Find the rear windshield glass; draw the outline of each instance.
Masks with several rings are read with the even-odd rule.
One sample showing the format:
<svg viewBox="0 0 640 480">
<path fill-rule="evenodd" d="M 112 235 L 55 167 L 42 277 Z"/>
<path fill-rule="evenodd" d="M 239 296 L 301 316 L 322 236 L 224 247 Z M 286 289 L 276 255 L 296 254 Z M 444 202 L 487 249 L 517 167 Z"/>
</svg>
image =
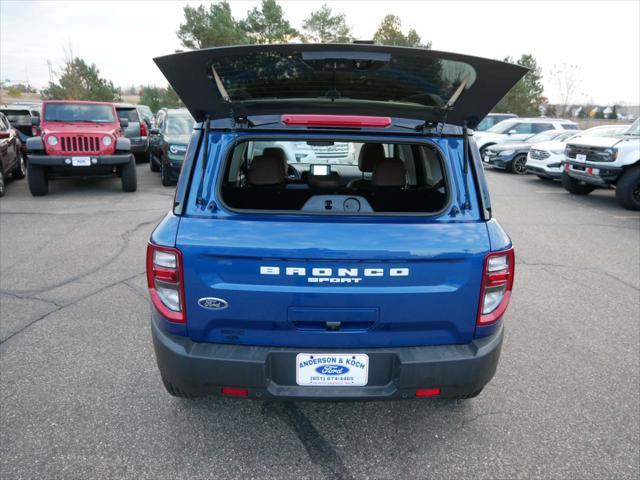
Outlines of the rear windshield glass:
<svg viewBox="0 0 640 480">
<path fill-rule="evenodd" d="M 449 192 L 443 160 L 433 146 L 412 144 L 366 143 L 337 141 L 249 141 L 237 144 L 227 161 L 222 187 L 222 198 L 229 208 L 243 210 L 282 211 L 329 214 L 432 213 L 441 211 L 447 203 Z"/>
<path fill-rule="evenodd" d="M 297 53 L 270 51 L 252 51 L 237 55 L 230 55 L 212 65 L 226 92 L 232 101 L 247 101 L 283 99 L 337 99 L 394 102 L 435 107 L 443 107 L 459 88 L 468 88 L 476 81 L 476 72 L 472 66 L 463 62 L 433 58 L 416 58 L 398 53 L 372 52 L 303 52 Z"/>
<path fill-rule="evenodd" d="M 0 112 L 4 113 L 7 118 L 12 125 L 29 125 L 31 121 L 31 116 L 29 110 L 0 110 Z"/>
<path fill-rule="evenodd" d="M 119 120 L 126 119 L 130 122 L 140 122 L 137 110 L 134 108 L 116 108 L 117 113 Z"/>
<path fill-rule="evenodd" d="M 110 105 L 88 104 L 58 103 L 52 103 L 45 106 L 44 117 L 46 121 L 79 122 L 114 123 L 113 109 Z"/>
</svg>

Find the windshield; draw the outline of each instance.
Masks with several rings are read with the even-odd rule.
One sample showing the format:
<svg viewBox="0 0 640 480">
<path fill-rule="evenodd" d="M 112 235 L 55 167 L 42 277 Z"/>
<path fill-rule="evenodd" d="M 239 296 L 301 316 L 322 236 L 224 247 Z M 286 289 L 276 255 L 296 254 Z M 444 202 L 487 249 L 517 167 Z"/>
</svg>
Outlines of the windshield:
<svg viewBox="0 0 640 480">
<path fill-rule="evenodd" d="M 632 135 L 639 136 L 640 134 L 640 118 L 638 119 L 637 119 L 625 133 L 625 135 Z"/>
<path fill-rule="evenodd" d="M 186 135 L 190 134 L 192 129 L 195 122 L 194 119 L 189 116 L 183 115 L 178 116 L 168 116 L 165 123 L 166 127 L 166 133 L 169 135 Z"/>
<path fill-rule="evenodd" d="M 517 121 L 509 120 L 505 120 L 498 123 L 492 127 L 487 130 L 487 132 L 498 133 L 505 133 L 511 129 L 516 125 Z"/>
<path fill-rule="evenodd" d="M 110 123 L 114 123 L 113 107 L 109 105 L 97 104 L 52 103 L 45 105 L 44 117 L 45 121 L 54 122 L 83 122 Z"/>
<path fill-rule="evenodd" d="M 6 110 L 2 109 L 4 110 L 0 110 L 7 118 L 12 125 L 30 125 L 30 120 L 31 116 L 29 110 Z"/>
<path fill-rule="evenodd" d="M 527 143 L 535 143 L 548 141 L 552 140 L 561 135 L 566 135 L 566 133 L 562 131 L 552 130 L 548 130 L 543 132 L 542 132 L 531 137 L 526 140 Z"/>
</svg>

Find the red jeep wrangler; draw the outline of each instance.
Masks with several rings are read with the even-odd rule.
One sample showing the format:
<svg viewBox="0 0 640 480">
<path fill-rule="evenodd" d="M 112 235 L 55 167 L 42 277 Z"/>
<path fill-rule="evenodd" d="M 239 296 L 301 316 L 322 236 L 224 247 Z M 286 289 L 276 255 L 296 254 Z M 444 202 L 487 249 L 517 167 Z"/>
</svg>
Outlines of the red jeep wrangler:
<svg viewBox="0 0 640 480">
<path fill-rule="evenodd" d="M 32 118 L 33 125 L 41 127 L 41 135 L 27 139 L 28 161 L 28 184 L 32 196 L 40 196 L 48 194 L 48 180 L 64 177 L 87 177 L 115 175 L 121 177 L 123 192 L 134 192 L 137 188 L 137 181 L 135 161 L 131 149 L 130 140 L 122 135 L 122 131 L 127 125 L 127 119 L 118 120 L 114 104 L 103 102 L 75 101 L 44 101 L 42 107 L 42 116 Z"/>
</svg>

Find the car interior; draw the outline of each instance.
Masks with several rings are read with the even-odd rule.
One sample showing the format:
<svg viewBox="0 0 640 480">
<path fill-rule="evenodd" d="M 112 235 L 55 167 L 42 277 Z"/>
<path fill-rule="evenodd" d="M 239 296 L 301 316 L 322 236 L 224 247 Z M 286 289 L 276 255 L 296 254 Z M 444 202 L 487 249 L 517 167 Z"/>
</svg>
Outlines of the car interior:
<svg viewBox="0 0 640 480">
<path fill-rule="evenodd" d="M 222 200 L 230 209 L 269 211 L 295 211 L 313 213 L 373 214 L 378 213 L 433 213 L 441 211 L 447 203 L 448 192 L 446 171 L 441 156 L 435 147 L 427 144 L 397 144 L 323 141 L 299 141 L 243 142 L 236 145 L 227 160 L 222 187 Z"/>
</svg>

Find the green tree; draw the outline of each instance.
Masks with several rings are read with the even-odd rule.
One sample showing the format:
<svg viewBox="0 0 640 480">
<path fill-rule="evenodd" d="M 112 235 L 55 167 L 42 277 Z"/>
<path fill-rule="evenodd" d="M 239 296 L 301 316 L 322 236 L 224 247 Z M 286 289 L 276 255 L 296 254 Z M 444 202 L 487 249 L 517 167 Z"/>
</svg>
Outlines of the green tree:
<svg viewBox="0 0 640 480">
<path fill-rule="evenodd" d="M 302 40 L 305 42 L 320 43 L 347 43 L 353 40 L 350 27 L 346 24 L 345 14 L 338 14 L 334 15 L 330 7 L 325 4 L 318 10 L 313 12 L 304 20 Z"/>
<path fill-rule="evenodd" d="M 162 106 L 169 108 L 180 108 L 184 106 L 184 105 L 178 96 L 173 88 L 169 85 L 163 92 L 162 101 Z"/>
<path fill-rule="evenodd" d="M 248 14 L 246 20 L 241 24 L 252 43 L 264 44 L 273 43 L 286 43 L 292 38 L 298 35 L 297 30 L 292 27 L 288 21 L 284 18 L 283 9 L 275 0 L 262 0 L 261 9 L 253 8 Z"/>
<path fill-rule="evenodd" d="M 156 87 L 147 87 L 143 88 L 139 103 L 143 105 L 149 106 L 152 112 L 156 112 L 162 108 L 163 92 L 162 90 Z"/>
<path fill-rule="evenodd" d="M 248 43 L 248 38 L 244 30 L 244 25 L 233 18 L 230 6 L 226 0 L 221 2 L 210 4 L 207 10 L 203 4 L 195 8 L 187 5 L 183 8 L 184 16 L 184 23 L 180 24 L 177 35 L 184 47 L 198 49 L 219 46 L 243 44 Z"/>
<path fill-rule="evenodd" d="M 48 88 L 43 91 L 43 98 L 48 99 L 77 100 L 112 101 L 121 99 L 119 93 L 111 81 L 105 79 L 100 77 L 98 69 L 94 63 L 90 65 L 80 58 L 77 57 L 66 62 L 59 79 L 58 84 L 50 82 Z"/>
<path fill-rule="evenodd" d="M 542 99 L 543 90 L 541 69 L 532 54 L 523 54 L 517 61 L 518 64 L 529 68 L 529 72 L 515 85 L 499 103 L 496 108 L 497 111 L 514 113 L 521 116 L 539 116 Z M 514 63 L 514 58 L 508 57 L 503 61 L 511 63 Z"/>
<path fill-rule="evenodd" d="M 414 47 L 431 48 L 431 42 L 423 44 L 420 37 L 415 29 L 411 28 L 406 35 L 402 32 L 402 27 L 400 17 L 390 14 L 383 19 L 375 33 L 373 39 L 376 44 L 399 46 Z"/>
</svg>

